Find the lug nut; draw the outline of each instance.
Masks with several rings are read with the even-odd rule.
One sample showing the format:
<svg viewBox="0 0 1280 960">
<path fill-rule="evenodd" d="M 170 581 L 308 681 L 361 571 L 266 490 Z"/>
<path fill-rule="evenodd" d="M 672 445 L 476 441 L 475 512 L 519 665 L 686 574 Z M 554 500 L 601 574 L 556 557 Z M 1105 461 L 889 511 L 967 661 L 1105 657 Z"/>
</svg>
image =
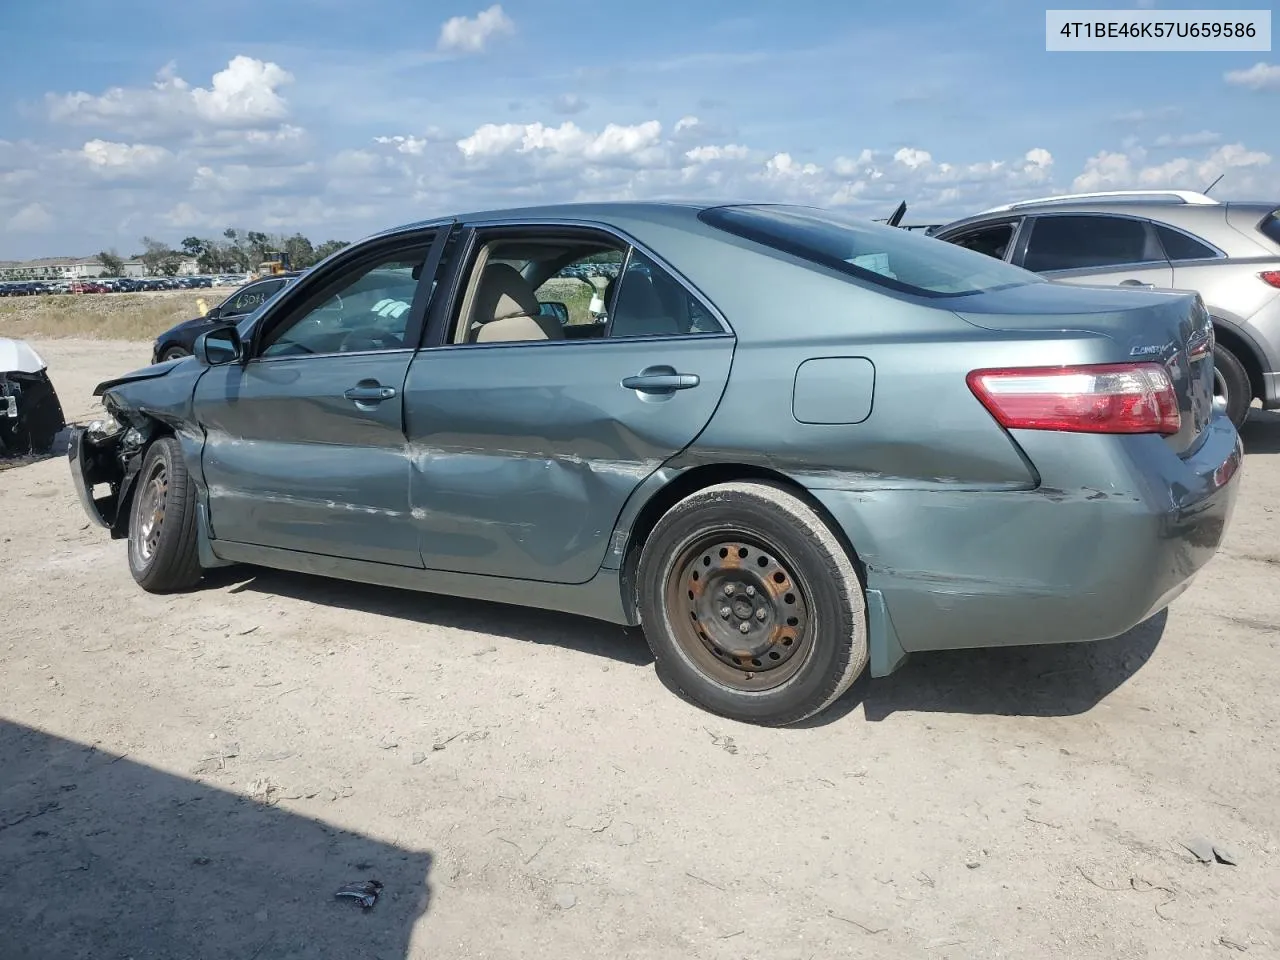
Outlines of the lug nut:
<svg viewBox="0 0 1280 960">
<path fill-rule="evenodd" d="M 727 596 L 732 596 L 734 592 L 734 584 L 726 584 L 723 589 L 724 594 Z"/>
<path fill-rule="evenodd" d="M 745 593 L 750 597 L 754 597 L 756 593 L 755 587 L 750 585 L 746 587 Z"/>
<path fill-rule="evenodd" d="M 756 611 L 755 616 L 758 621 L 764 621 L 767 615 L 766 610 L 762 608 Z"/>
<path fill-rule="evenodd" d="M 725 619 L 729 617 L 731 613 L 730 607 L 726 606 L 722 606 L 719 610 L 720 616 Z"/>
<path fill-rule="evenodd" d="M 746 622 L 742 622 L 739 626 L 740 632 L 744 634 L 750 631 L 750 625 Z"/>
</svg>

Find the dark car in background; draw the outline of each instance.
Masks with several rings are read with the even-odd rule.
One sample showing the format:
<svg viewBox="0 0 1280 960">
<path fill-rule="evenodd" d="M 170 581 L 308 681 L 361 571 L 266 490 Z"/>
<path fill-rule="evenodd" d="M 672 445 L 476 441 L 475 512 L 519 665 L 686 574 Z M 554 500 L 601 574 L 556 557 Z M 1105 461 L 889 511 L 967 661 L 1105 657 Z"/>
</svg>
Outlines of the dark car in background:
<svg viewBox="0 0 1280 960">
<path fill-rule="evenodd" d="M 160 334 L 153 344 L 153 363 L 189 356 L 192 352 L 195 339 L 204 333 L 230 324 L 251 313 L 294 281 L 299 274 L 295 273 L 264 278 L 245 285 L 208 311 L 204 316 L 182 322 Z"/>
</svg>

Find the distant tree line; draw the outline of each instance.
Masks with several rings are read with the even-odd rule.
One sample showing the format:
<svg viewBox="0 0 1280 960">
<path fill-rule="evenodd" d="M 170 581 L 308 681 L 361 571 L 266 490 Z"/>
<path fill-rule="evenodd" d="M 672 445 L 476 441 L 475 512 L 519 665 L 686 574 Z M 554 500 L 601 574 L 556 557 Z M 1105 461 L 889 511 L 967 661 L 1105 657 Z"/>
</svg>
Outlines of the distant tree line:
<svg viewBox="0 0 1280 960">
<path fill-rule="evenodd" d="M 291 269 L 305 269 L 347 245 L 347 241 L 329 240 L 316 244 L 300 233 L 289 236 L 227 228 L 220 238 L 186 237 L 177 248 L 151 237 L 142 237 L 143 250 L 132 258 L 142 262 L 150 276 L 175 276 L 183 259 L 196 258 L 198 272 L 206 274 L 251 272 L 260 264 L 283 255 Z M 125 259 L 114 250 L 104 250 L 97 255 L 109 275 L 122 275 Z"/>
</svg>

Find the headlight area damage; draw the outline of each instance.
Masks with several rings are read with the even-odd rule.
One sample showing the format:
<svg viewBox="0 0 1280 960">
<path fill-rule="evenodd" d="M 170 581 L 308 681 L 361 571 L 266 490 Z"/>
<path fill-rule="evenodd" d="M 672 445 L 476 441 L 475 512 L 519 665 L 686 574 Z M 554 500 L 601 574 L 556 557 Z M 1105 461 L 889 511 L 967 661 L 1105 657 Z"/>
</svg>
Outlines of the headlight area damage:
<svg viewBox="0 0 1280 960">
<path fill-rule="evenodd" d="M 128 505 L 146 447 L 158 424 L 142 416 L 136 425 L 121 421 L 117 416 L 124 417 L 113 405 L 109 396 L 106 400 L 108 415 L 103 419 L 94 421 L 87 427 L 73 428 L 69 440 L 68 455 L 77 492 L 90 519 L 109 530 L 113 539 L 126 537 L 128 530 Z"/>
</svg>

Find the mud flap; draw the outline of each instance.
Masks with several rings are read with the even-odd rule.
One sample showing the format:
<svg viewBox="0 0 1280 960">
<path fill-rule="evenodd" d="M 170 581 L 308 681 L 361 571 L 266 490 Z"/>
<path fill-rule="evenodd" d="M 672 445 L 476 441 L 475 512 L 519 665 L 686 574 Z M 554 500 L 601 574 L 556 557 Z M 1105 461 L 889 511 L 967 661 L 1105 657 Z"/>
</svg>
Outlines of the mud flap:
<svg viewBox="0 0 1280 960">
<path fill-rule="evenodd" d="M 875 678 L 887 676 L 905 664 L 909 655 L 901 646 L 882 594 L 879 590 L 866 589 L 868 638 L 870 661 L 870 675 Z"/>
</svg>

